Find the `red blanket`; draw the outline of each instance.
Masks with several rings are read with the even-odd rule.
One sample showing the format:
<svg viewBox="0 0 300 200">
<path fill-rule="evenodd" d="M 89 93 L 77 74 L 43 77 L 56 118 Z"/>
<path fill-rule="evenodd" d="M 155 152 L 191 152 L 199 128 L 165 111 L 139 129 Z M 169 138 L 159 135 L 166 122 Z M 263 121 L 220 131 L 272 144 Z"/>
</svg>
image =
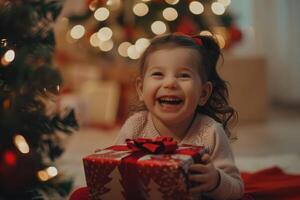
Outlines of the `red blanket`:
<svg viewBox="0 0 300 200">
<path fill-rule="evenodd" d="M 250 195 L 256 200 L 300 200 L 300 175 L 291 175 L 287 174 L 277 167 L 268 168 L 254 173 L 243 173 L 241 174 L 244 181 L 245 187 L 245 193 Z"/>
<path fill-rule="evenodd" d="M 242 200 L 300 200 L 300 175 L 291 175 L 287 174 L 277 167 L 269 168 L 253 173 L 245 173 L 245 172 L 241 174 L 244 181 L 245 187 L 245 194 Z M 88 200 L 88 191 L 86 187 L 82 187 L 74 191 L 70 196 L 70 200 Z"/>
</svg>

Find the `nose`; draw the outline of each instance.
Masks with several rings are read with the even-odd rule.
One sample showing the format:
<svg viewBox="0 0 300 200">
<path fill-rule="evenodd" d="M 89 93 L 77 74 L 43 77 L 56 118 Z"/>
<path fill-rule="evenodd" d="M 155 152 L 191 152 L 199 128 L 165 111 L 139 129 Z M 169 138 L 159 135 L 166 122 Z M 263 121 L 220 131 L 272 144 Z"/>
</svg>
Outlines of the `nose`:
<svg viewBox="0 0 300 200">
<path fill-rule="evenodd" d="M 163 87 L 170 89 L 174 89 L 178 87 L 178 85 L 176 77 L 170 76 L 166 76 L 163 83 Z"/>
</svg>

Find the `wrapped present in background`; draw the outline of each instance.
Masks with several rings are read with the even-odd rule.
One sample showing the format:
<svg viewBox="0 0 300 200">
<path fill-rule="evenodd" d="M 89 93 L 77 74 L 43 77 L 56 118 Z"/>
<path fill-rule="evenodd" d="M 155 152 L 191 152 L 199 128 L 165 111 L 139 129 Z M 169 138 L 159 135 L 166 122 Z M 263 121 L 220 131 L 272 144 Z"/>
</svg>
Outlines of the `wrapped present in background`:
<svg viewBox="0 0 300 200">
<path fill-rule="evenodd" d="M 189 185 L 187 180 L 188 176 L 188 169 L 191 164 L 196 162 L 200 162 L 202 154 L 205 153 L 205 148 L 198 146 L 185 145 L 177 146 L 177 143 L 168 137 L 160 137 L 153 140 L 140 138 L 135 140 L 128 140 L 127 145 L 113 146 L 102 150 L 96 151 L 96 153 L 83 158 L 86 179 L 91 200 L 106 199 L 194 199 L 188 192 Z"/>
</svg>

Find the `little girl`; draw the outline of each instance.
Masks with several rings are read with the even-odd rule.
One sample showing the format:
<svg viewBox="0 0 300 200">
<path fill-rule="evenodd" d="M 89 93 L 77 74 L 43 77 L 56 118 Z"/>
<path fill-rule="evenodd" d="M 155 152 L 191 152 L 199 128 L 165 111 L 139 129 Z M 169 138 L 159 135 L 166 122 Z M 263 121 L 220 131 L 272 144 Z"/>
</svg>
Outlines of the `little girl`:
<svg viewBox="0 0 300 200">
<path fill-rule="evenodd" d="M 137 112 L 128 119 L 121 129 L 115 143 L 120 144 L 124 143 L 127 138 L 133 139 L 138 137 L 153 138 L 159 136 L 171 136 L 180 144 L 184 144 L 201 145 L 209 148 L 209 153 L 204 155 L 202 159 L 204 163 L 191 165 L 189 179 L 195 186 L 189 190 L 191 193 L 203 195 L 213 199 L 240 199 L 243 195 L 243 184 L 238 170 L 234 162 L 234 158 L 229 144 L 230 132 L 228 128 L 228 122 L 236 116 L 236 112 L 229 106 L 227 101 L 228 95 L 227 86 L 217 73 L 216 66 L 220 53 L 220 48 L 213 38 L 208 36 L 196 36 L 192 37 L 180 34 L 171 34 L 154 38 L 149 46 L 144 53 L 141 59 L 139 76 L 136 81 L 136 87 L 139 99 L 145 106 L 145 110 Z"/>
</svg>

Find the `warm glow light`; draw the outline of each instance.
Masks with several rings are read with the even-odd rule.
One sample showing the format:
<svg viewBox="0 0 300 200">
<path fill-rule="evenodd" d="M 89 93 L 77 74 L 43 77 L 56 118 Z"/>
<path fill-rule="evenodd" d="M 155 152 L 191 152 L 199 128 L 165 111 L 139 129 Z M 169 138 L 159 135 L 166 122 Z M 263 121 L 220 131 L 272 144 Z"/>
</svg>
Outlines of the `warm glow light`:
<svg viewBox="0 0 300 200">
<path fill-rule="evenodd" d="M 166 3 L 173 5 L 177 4 L 179 1 L 180 0 L 165 0 Z"/>
<path fill-rule="evenodd" d="M 225 40 L 223 36 L 219 34 L 215 34 L 215 37 L 221 49 L 223 49 L 224 48 L 226 44 Z"/>
<path fill-rule="evenodd" d="M 57 92 L 61 91 L 60 90 L 60 85 L 57 85 L 56 88 Z"/>
<path fill-rule="evenodd" d="M 231 0 L 219 0 L 217 1 L 225 6 L 229 6 L 231 4 Z"/>
<path fill-rule="evenodd" d="M 136 50 L 141 54 L 145 51 L 145 50 L 150 44 L 150 43 L 149 39 L 143 38 L 139 38 L 141 39 L 138 39 L 135 43 Z"/>
<path fill-rule="evenodd" d="M 152 0 L 141 0 L 144 2 L 150 2 Z"/>
<path fill-rule="evenodd" d="M 15 145 L 21 153 L 25 154 L 29 153 L 29 149 L 30 150 L 27 142 L 25 138 L 21 135 L 16 135 L 14 138 L 14 143 Z"/>
<path fill-rule="evenodd" d="M 212 33 L 211 32 L 207 30 L 204 30 L 200 32 L 200 35 L 205 36 L 212 36 Z"/>
<path fill-rule="evenodd" d="M 80 25 L 76 25 L 71 29 L 70 34 L 73 39 L 80 39 L 85 34 L 85 30 L 84 26 Z"/>
<path fill-rule="evenodd" d="M 212 2 L 211 8 L 213 13 L 217 15 L 221 15 L 224 14 L 225 10 L 225 9 L 224 5 L 218 2 L 214 2 L 213 4 Z"/>
<path fill-rule="evenodd" d="M 105 27 L 101 28 L 97 33 L 97 36 L 100 41 L 107 41 L 111 39 L 112 38 L 112 34 L 113 34 L 111 29 L 107 27 Z"/>
<path fill-rule="evenodd" d="M 121 1 L 119 0 L 107 0 L 106 5 L 112 10 L 117 10 L 121 5 Z"/>
<path fill-rule="evenodd" d="M 175 20 L 178 16 L 178 14 L 176 10 L 176 9 L 169 7 L 163 10 L 163 16 L 166 20 L 171 21 Z"/>
<path fill-rule="evenodd" d="M 11 101 L 9 99 L 5 99 L 3 102 L 3 109 L 5 110 L 9 109 L 11 105 Z"/>
<path fill-rule="evenodd" d="M 4 160 L 7 165 L 12 166 L 16 164 L 16 154 L 15 156 L 14 152 L 10 151 L 5 151 L 3 155 Z"/>
<path fill-rule="evenodd" d="M 97 35 L 97 33 L 95 33 L 91 35 L 90 40 L 89 40 L 91 45 L 94 47 L 98 47 L 100 43 L 100 41 Z"/>
<path fill-rule="evenodd" d="M 0 47 L 6 47 L 7 45 L 7 39 L 1 39 L 0 42 Z"/>
<path fill-rule="evenodd" d="M 38 171 L 37 175 L 40 180 L 42 181 L 46 181 L 50 179 L 50 178 L 48 174 L 45 170 L 42 170 Z"/>
<path fill-rule="evenodd" d="M 151 29 L 154 34 L 158 35 L 162 34 L 166 32 L 167 28 L 165 23 L 161 21 L 156 21 L 152 23 L 151 28 Z"/>
<path fill-rule="evenodd" d="M 145 16 L 149 11 L 149 10 L 148 6 L 144 3 L 138 3 L 133 6 L 133 11 L 135 15 L 140 16 Z"/>
<path fill-rule="evenodd" d="M 13 61 L 15 57 L 15 53 L 14 50 L 11 49 L 7 51 L 6 52 L 4 55 L 4 60 L 7 62 L 12 62 Z"/>
<path fill-rule="evenodd" d="M 110 13 L 108 9 L 104 7 L 101 7 L 97 9 L 94 14 L 95 19 L 99 21 L 103 21 L 107 19 L 108 18 Z"/>
<path fill-rule="evenodd" d="M 97 0 L 92 1 L 89 5 L 89 9 L 92 11 L 95 11 L 96 8 L 98 3 Z"/>
<path fill-rule="evenodd" d="M 107 52 L 109 51 L 113 48 L 113 44 L 114 45 L 112 40 L 109 40 L 105 41 L 101 41 L 99 45 L 100 50 L 105 51 L 103 52 Z"/>
<path fill-rule="evenodd" d="M 47 174 L 51 177 L 53 177 L 57 175 L 58 174 L 58 170 L 53 166 L 49 167 L 46 169 Z"/>
<path fill-rule="evenodd" d="M 193 14 L 198 15 L 204 12 L 204 6 L 202 5 L 203 4 L 197 1 L 192 1 L 189 5 L 189 9 Z"/>
<path fill-rule="evenodd" d="M 123 42 L 119 45 L 118 49 L 118 53 L 122 56 L 125 57 L 129 56 L 128 55 L 127 51 L 128 49 L 132 44 L 129 42 Z"/>
<path fill-rule="evenodd" d="M 134 59 L 138 59 L 140 56 L 140 54 L 136 48 L 135 45 L 132 45 L 128 48 L 127 53 L 129 57 L 129 58 Z"/>
</svg>

